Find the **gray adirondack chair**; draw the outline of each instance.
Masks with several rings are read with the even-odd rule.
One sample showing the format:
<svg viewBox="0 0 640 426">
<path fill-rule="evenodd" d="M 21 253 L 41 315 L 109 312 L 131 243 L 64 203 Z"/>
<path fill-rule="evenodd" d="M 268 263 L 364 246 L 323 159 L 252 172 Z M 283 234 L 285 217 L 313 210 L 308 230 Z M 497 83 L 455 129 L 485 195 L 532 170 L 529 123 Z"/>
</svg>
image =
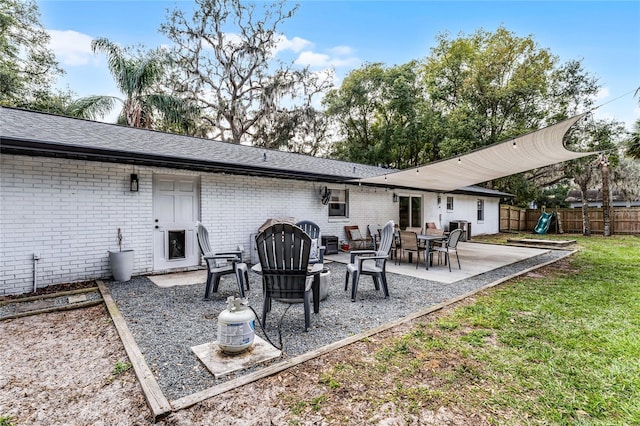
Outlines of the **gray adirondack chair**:
<svg viewBox="0 0 640 426">
<path fill-rule="evenodd" d="M 304 304 L 305 326 L 305 332 L 310 326 L 311 301 L 314 276 L 309 274 L 309 257 L 311 246 L 311 238 L 304 230 L 297 226 L 285 223 L 276 223 L 265 229 L 256 236 L 256 246 L 260 260 L 264 297 L 262 317 L 262 323 L 265 327 L 267 314 L 271 309 L 271 304 L 273 299 L 291 300 L 302 299 Z"/>
</svg>

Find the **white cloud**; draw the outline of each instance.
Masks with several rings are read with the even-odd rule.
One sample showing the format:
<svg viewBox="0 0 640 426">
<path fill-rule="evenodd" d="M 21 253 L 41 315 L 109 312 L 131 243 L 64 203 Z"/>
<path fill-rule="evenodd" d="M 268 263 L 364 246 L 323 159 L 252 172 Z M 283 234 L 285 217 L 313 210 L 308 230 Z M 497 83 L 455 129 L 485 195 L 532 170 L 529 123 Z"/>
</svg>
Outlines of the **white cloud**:
<svg viewBox="0 0 640 426">
<path fill-rule="evenodd" d="M 330 54 L 320 53 L 307 50 L 302 52 L 295 61 L 296 64 L 304 66 L 317 67 L 334 67 L 338 68 L 343 67 L 356 67 L 361 63 L 360 59 L 355 56 L 352 56 L 352 49 L 343 46 L 338 48 L 329 49 Z"/>
<path fill-rule="evenodd" d="M 348 46 L 336 46 L 336 47 L 329 49 L 330 53 L 336 56 L 350 56 L 354 54 L 354 49 Z"/>
<path fill-rule="evenodd" d="M 279 52 L 287 50 L 293 51 L 294 53 L 298 53 L 304 49 L 312 46 L 313 44 L 309 41 L 299 37 L 294 37 L 290 39 L 283 35 L 281 35 L 278 39 L 275 51 L 276 55 Z"/>
<path fill-rule="evenodd" d="M 223 34 L 223 41 L 224 45 L 238 45 L 242 43 L 242 39 L 240 35 L 241 34 L 235 33 L 227 32 Z"/>
<path fill-rule="evenodd" d="M 47 30 L 51 38 L 49 45 L 54 52 L 58 60 L 62 65 L 77 66 L 86 65 L 97 61 L 91 49 L 91 41 L 94 39 L 91 36 L 70 30 L 63 31 L 55 30 Z"/>
<path fill-rule="evenodd" d="M 318 67 L 325 67 L 330 66 L 331 57 L 326 54 L 317 53 L 310 51 L 302 51 L 294 63 L 305 66 Z"/>
<path fill-rule="evenodd" d="M 609 88 L 605 87 L 601 87 L 595 95 L 594 98 L 595 101 L 600 101 L 606 99 L 610 96 L 610 92 Z"/>
</svg>

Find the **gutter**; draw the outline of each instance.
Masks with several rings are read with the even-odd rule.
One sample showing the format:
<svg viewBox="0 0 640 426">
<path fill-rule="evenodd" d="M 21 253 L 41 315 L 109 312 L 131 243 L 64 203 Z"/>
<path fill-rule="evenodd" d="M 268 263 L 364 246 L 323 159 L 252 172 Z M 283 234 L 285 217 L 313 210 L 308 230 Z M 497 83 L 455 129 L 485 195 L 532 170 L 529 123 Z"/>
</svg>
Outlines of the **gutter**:
<svg viewBox="0 0 640 426">
<path fill-rule="evenodd" d="M 0 137 L 0 153 L 5 154 L 22 155 L 36 157 L 47 157 L 137 165 L 162 167 L 207 172 L 267 177 L 313 181 L 324 181 L 334 183 L 344 183 L 354 178 L 317 173 L 233 164 L 200 160 L 191 158 L 157 155 L 127 151 L 75 146 L 54 143 L 23 140 L 15 138 L 8 139 Z"/>
</svg>

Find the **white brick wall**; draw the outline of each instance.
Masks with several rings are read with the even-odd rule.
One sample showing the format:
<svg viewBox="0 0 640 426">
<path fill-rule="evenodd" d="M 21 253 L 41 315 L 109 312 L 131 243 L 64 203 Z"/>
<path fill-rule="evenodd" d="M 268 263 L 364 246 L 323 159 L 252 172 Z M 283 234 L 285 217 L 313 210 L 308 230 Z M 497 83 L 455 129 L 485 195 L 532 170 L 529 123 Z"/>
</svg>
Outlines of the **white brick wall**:
<svg viewBox="0 0 640 426">
<path fill-rule="evenodd" d="M 344 225 L 358 224 L 364 233 L 369 223 L 384 224 L 388 220 L 398 221 L 398 204 L 392 202 L 393 191 L 354 185 L 345 185 L 193 172 L 160 168 L 134 167 L 129 165 L 7 155 L 0 157 L 0 257 L 2 261 L 0 275 L 0 295 L 29 292 L 33 290 L 34 252 L 42 258 L 37 263 L 38 287 L 111 276 L 108 260 L 108 250 L 117 250 L 117 228 L 122 228 L 125 248 L 135 250 L 134 275 L 153 273 L 153 211 L 152 180 L 153 174 L 199 175 L 201 179 L 201 221 L 208 227 L 214 251 L 234 249 L 239 243 L 245 247 L 245 259 L 250 260 L 251 236 L 266 219 L 276 217 L 294 217 L 298 220 L 312 220 L 319 224 L 324 235 L 333 235 L 345 240 Z M 349 189 L 349 219 L 328 219 L 328 208 L 320 203 L 320 190 L 326 185 L 338 189 Z M 491 215 L 493 199 L 487 198 L 485 224 L 495 223 L 495 230 L 473 224 L 473 234 L 498 232 L 498 203 L 495 199 L 495 220 Z M 436 210 L 435 194 L 423 193 L 425 198 L 425 218 L 431 214 L 430 209 Z M 456 196 L 456 217 L 463 197 L 468 197 L 471 218 L 475 218 L 475 204 L 477 197 Z M 130 173 L 138 173 L 140 191 L 129 192 Z M 443 216 L 443 224 L 453 219 Z"/>
<path fill-rule="evenodd" d="M 151 210 L 150 179 L 141 178 L 141 190 L 138 194 L 129 192 L 129 176 L 132 171 L 132 166 L 6 155 L 1 158 L 0 178 L 1 202 L 0 229 L 0 256 L 3 260 L 0 282 L 0 294 L 24 293 L 33 289 L 33 256 L 35 252 L 41 256 L 37 263 L 38 287 L 58 283 L 80 281 L 87 279 L 109 276 L 108 251 L 117 249 L 117 227 L 122 228 L 125 246 L 136 250 L 136 273 L 148 272 L 152 266 L 151 257 L 145 254 L 145 248 L 151 245 L 151 236 L 147 229 Z"/>
</svg>

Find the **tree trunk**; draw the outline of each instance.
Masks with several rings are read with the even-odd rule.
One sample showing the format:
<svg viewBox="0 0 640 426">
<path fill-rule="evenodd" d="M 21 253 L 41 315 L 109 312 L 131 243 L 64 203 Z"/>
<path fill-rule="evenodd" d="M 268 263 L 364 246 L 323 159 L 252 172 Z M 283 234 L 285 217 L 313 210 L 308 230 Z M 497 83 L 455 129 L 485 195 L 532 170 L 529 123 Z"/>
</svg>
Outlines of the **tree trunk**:
<svg viewBox="0 0 640 426">
<path fill-rule="evenodd" d="M 580 185 L 580 188 L 582 200 L 583 226 L 583 236 L 590 236 L 591 234 L 590 225 L 590 221 L 588 211 L 587 188 L 586 186 Z"/>
<path fill-rule="evenodd" d="M 604 236 L 611 236 L 611 215 L 610 200 L 609 177 L 609 162 L 607 156 L 601 154 L 600 160 L 600 164 L 602 176 L 602 198 L 603 220 L 603 232 Z"/>
</svg>

